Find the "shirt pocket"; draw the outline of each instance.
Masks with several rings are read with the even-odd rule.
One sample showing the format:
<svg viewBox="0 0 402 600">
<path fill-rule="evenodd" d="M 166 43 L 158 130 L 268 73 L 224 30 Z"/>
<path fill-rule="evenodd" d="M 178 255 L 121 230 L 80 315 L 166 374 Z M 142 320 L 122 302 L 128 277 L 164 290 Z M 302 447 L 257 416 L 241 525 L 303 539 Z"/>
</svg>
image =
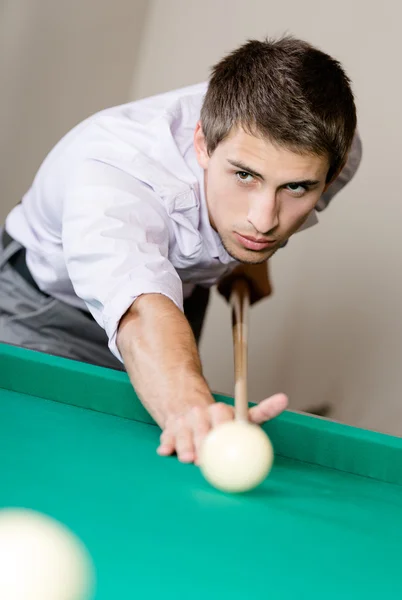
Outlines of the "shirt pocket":
<svg viewBox="0 0 402 600">
<path fill-rule="evenodd" d="M 131 174 L 151 188 L 160 199 L 163 208 L 168 218 L 168 223 L 171 236 L 169 251 L 169 258 L 175 267 L 183 268 L 191 266 L 198 259 L 202 256 L 203 248 L 203 242 L 199 231 L 200 217 L 200 200 L 195 188 L 196 184 L 192 185 L 188 182 L 182 181 L 176 176 L 165 169 L 162 165 L 143 155 L 138 155 L 129 166 Z"/>
<path fill-rule="evenodd" d="M 201 258 L 203 246 L 202 238 L 198 229 L 200 216 L 199 201 L 193 190 L 189 189 L 172 198 L 165 198 L 166 209 L 171 222 L 171 227 L 175 243 L 171 245 L 172 260 L 175 266 L 180 268 L 184 268 L 193 264 L 197 260 Z"/>
</svg>

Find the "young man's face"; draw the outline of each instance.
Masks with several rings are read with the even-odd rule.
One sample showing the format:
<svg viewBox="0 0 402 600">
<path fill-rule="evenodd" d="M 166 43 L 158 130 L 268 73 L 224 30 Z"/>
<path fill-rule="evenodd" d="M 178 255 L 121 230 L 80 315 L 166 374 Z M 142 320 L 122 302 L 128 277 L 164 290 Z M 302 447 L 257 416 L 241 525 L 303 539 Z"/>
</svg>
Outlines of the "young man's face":
<svg viewBox="0 0 402 600">
<path fill-rule="evenodd" d="M 231 256 L 244 263 L 260 263 L 269 259 L 280 246 L 284 242 L 302 225 L 318 201 L 325 188 L 329 164 L 327 157 L 295 153 L 282 147 L 276 146 L 266 139 L 253 136 L 240 129 L 233 130 L 228 137 L 219 144 L 210 157 L 207 152 L 204 138 L 200 124 L 197 124 L 194 141 L 198 162 L 205 172 L 205 182 L 206 198 L 211 225 L 220 235 L 223 245 Z"/>
</svg>

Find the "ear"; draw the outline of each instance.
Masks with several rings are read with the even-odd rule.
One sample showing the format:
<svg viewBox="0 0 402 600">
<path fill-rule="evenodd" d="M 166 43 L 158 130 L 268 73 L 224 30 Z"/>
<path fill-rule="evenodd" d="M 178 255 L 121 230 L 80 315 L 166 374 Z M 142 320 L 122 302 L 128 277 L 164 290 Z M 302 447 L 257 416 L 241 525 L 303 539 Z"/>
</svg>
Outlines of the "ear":
<svg viewBox="0 0 402 600">
<path fill-rule="evenodd" d="M 198 121 L 194 132 L 194 146 L 198 163 L 206 171 L 208 164 L 210 158 L 207 150 L 207 146 L 204 134 L 202 128 L 201 121 Z"/>
</svg>

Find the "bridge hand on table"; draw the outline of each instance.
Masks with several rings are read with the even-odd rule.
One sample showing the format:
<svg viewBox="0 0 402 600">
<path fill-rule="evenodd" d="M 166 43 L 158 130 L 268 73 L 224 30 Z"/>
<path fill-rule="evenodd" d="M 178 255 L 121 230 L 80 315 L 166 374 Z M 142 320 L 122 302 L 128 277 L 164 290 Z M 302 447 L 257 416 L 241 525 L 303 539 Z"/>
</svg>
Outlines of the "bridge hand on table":
<svg viewBox="0 0 402 600">
<path fill-rule="evenodd" d="M 223 423 L 233 420 L 235 416 L 234 408 L 223 403 L 215 403 L 205 406 L 196 406 L 179 415 L 172 416 L 168 419 L 164 430 L 161 435 L 158 453 L 162 456 L 168 456 L 176 453 L 179 461 L 186 463 L 198 462 L 201 445 L 205 437 L 211 429 Z M 288 400 L 285 394 L 275 394 L 249 409 L 249 419 L 251 423 L 260 424 L 276 417 L 287 408 Z"/>
</svg>

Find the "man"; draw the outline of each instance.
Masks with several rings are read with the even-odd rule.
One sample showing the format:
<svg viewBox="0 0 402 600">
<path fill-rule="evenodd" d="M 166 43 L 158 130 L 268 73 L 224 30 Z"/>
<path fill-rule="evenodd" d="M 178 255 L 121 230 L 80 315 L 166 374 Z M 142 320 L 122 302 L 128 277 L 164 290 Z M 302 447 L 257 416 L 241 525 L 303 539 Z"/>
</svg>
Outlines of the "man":
<svg viewBox="0 0 402 600">
<path fill-rule="evenodd" d="M 202 84 L 103 111 L 80 124 L 60 141 L 42 164 L 30 190 L 7 218 L 0 257 L 0 341 L 115 368 L 125 367 L 142 402 L 162 429 L 160 455 L 176 453 L 182 462 L 196 462 L 200 445 L 209 428 L 234 417 L 232 408 L 214 402 L 203 375 L 197 348 L 210 287 L 221 281 L 221 292 L 227 296 L 235 268 L 250 280 L 253 302 L 270 293 L 266 262 L 299 229 L 314 224 L 315 215 L 352 176 L 360 160 L 360 143 L 356 133 L 356 112 L 349 81 L 338 62 L 304 42 L 290 38 L 273 41 L 250 41 L 216 64 L 209 85 Z M 287 398 L 279 393 L 250 410 L 250 420 L 260 423 L 280 413 L 286 406 Z"/>
</svg>

